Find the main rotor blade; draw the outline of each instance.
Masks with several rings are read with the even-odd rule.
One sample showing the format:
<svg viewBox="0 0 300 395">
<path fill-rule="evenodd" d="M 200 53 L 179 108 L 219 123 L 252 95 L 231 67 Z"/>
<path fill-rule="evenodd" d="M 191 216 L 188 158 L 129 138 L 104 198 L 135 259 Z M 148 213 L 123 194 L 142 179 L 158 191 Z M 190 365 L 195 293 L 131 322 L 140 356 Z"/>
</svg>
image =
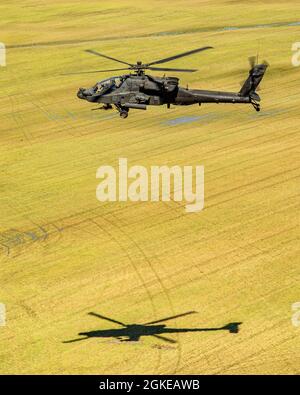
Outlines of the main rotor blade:
<svg viewBox="0 0 300 395">
<path fill-rule="evenodd" d="M 97 56 L 103 57 L 108 59 L 111 60 L 124 64 L 125 64 L 129 66 L 133 66 L 133 65 L 124 61 L 108 56 L 100 53 L 94 50 L 89 49 L 84 51 L 92 54 L 93 54 Z"/>
<path fill-rule="evenodd" d="M 126 327 L 126 324 L 123 323 L 119 321 L 109 318 L 93 312 L 89 312 L 88 314 L 96 317 L 99 318 L 106 320 L 110 322 L 115 323 L 122 326 Z"/>
<path fill-rule="evenodd" d="M 117 68 L 115 69 L 98 70 L 92 71 L 88 71 L 76 72 L 64 73 L 61 75 L 72 75 L 85 74 L 98 73 L 107 72 L 118 71 L 125 70 L 129 70 L 129 68 Z"/>
<path fill-rule="evenodd" d="M 155 71 L 166 71 L 183 72 L 195 72 L 199 70 L 195 69 L 184 69 L 168 68 L 151 67 L 147 67 L 147 69 Z"/>
<path fill-rule="evenodd" d="M 171 339 L 168 338 L 160 335 L 150 335 L 161 340 L 163 340 L 167 342 L 172 343 L 172 344 L 177 343 L 175 340 Z"/>
<path fill-rule="evenodd" d="M 209 49 L 214 48 L 210 46 L 205 46 L 207 47 L 203 47 L 189 51 L 176 55 L 162 59 L 149 63 L 148 62 L 148 66 L 156 64 L 160 64 L 177 59 L 183 57 L 199 52 Z"/>
<path fill-rule="evenodd" d="M 143 325 L 149 325 L 158 323 L 163 322 L 169 320 L 170 320 L 181 317 L 192 314 L 197 313 L 196 311 L 191 311 L 189 312 L 185 312 L 187 313 L 180 314 L 173 316 L 168 317 L 163 319 L 158 320 L 146 323 Z"/>
</svg>

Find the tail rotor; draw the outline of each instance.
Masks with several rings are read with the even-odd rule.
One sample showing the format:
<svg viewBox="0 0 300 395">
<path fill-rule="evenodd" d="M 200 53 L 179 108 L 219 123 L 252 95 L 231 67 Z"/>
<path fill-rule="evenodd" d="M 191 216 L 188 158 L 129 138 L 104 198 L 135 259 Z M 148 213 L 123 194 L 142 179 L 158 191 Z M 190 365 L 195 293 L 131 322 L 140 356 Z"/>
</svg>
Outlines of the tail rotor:
<svg viewBox="0 0 300 395">
<path fill-rule="evenodd" d="M 259 85 L 264 76 L 264 75 L 269 64 L 266 60 L 261 63 L 258 63 L 258 55 L 256 56 L 252 56 L 248 58 L 250 66 L 249 76 L 243 84 L 239 93 L 241 96 L 250 98 L 250 101 L 256 111 L 260 111 L 260 106 L 259 102 L 261 100 L 259 96 L 256 92 L 259 91 Z"/>
</svg>

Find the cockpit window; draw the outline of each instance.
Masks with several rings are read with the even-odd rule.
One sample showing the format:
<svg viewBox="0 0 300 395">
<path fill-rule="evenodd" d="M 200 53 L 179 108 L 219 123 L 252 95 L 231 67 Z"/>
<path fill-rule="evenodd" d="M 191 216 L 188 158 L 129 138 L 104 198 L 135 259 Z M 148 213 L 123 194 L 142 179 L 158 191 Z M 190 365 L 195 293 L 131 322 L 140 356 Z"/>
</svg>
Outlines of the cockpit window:
<svg viewBox="0 0 300 395">
<path fill-rule="evenodd" d="M 115 85 L 118 89 L 122 84 L 123 82 L 123 78 L 119 77 L 115 78 Z"/>
<path fill-rule="evenodd" d="M 117 76 L 119 77 L 114 77 L 103 80 L 97 83 L 96 85 L 98 88 L 101 87 L 120 87 L 124 79 L 125 78 L 121 77 Z"/>
<path fill-rule="evenodd" d="M 93 94 L 98 96 L 99 95 L 110 92 L 112 90 L 119 88 L 122 84 L 125 79 L 124 77 L 120 76 L 116 77 L 113 77 L 103 80 L 99 82 L 92 88 L 93 90 Z"/>
</svg>

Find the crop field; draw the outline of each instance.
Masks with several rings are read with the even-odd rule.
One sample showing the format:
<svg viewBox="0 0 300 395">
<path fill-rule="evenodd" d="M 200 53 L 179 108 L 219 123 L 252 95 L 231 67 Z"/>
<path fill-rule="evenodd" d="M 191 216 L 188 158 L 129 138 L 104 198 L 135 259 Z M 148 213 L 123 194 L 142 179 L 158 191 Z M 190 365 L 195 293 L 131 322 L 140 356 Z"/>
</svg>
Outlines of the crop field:
<svg viewBox="0 0 300 395">
<path fill-rule="evenodd" d="M 235 374 L 300 374 L 300 327 L 292 323 L 292 305 L 300 301 L 299 234 L 300 128 L 300 68 L 292 65 L 292 45 L 300 40 L 300 1 L 167 0 L 140 2 L 129 0 L 106 1 L 56 0 L 50 2 L 33 0 L 17 1 L 3 0 L 0 5 L 0 41 L 6 45 L 6 67 L 0 67 L 0 302 L 6 309 L 6 325 L 0 326 L 0 374 Z M 131 110 L 127 119 L 121 119 L 116 111 L 91 111 L 96 105 L 77 99 L 78 87 L 88 87 L 116 73 L 62 75 L 71 72 L 116 68 L 118 64 L 83 52 L 92 49 L 128 62 L 148 62 L 209 44 L 215 49 L 166 63 L 167 67 L 198 68 L 196 73 L 167 74 L 180 77 L 181 87 L 238 92 L 249 71 L 248 57 L 258 55 L 260 61 L 267 60 L 270 66 L 261 84 L 262 112 L 255 112 L 251 105 L 209 104 L 200 106 L 149 106 L 147 111 Z M 127 158 L 129 166 L 203 165 L 205 169 L 205 208 L 198 213 L 186 213 L 185 202 L 99 202 L 96 198 L 96 171 L 102 164 L 117 167 L 119 158 Z M 136 341 L 126 341 L 126 335 L 137 332 L 141 335 Z M 155 326 L 165 326 L 162 332 L 155 332 Z M 169 321 L 146 325 L 170 317 Z"/>
</svg>

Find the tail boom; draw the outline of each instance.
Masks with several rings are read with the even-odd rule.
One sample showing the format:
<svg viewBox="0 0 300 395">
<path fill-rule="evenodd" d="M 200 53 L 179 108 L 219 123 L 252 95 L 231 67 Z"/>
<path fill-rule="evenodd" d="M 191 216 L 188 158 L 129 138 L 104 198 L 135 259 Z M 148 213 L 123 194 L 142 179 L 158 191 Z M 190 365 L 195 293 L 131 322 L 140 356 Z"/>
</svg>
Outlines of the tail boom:
<svg viewBox="0 0 300 395">
<path fill-rule="evenodd" d="M 255 66 L 249 71 L 249 75 L 241 89 L 238 93 L 217 91 L 199 90 L 191 90 L 180 88 L 179 90 L 174 104 L 181 105 L 188 105 L 198 103 L 229 103 L 233 104 L 237 103 L 252 104 L 256 111 L 260 111 L 260 98 L 256 91 L 264 75 L 267 68 L 267 64 L 262 64 Z"/>
<path fill-rule="evenodd" d="M 203 90 L 192 90 L 188 92 L 191 92 L 195 99 L 195 102 L 202 103 L 249 103 L 251 102 L 250 97 L 246 97 L 242 96 L 239 93 L 227 92 L 211 91 Z"/>
</svg>

